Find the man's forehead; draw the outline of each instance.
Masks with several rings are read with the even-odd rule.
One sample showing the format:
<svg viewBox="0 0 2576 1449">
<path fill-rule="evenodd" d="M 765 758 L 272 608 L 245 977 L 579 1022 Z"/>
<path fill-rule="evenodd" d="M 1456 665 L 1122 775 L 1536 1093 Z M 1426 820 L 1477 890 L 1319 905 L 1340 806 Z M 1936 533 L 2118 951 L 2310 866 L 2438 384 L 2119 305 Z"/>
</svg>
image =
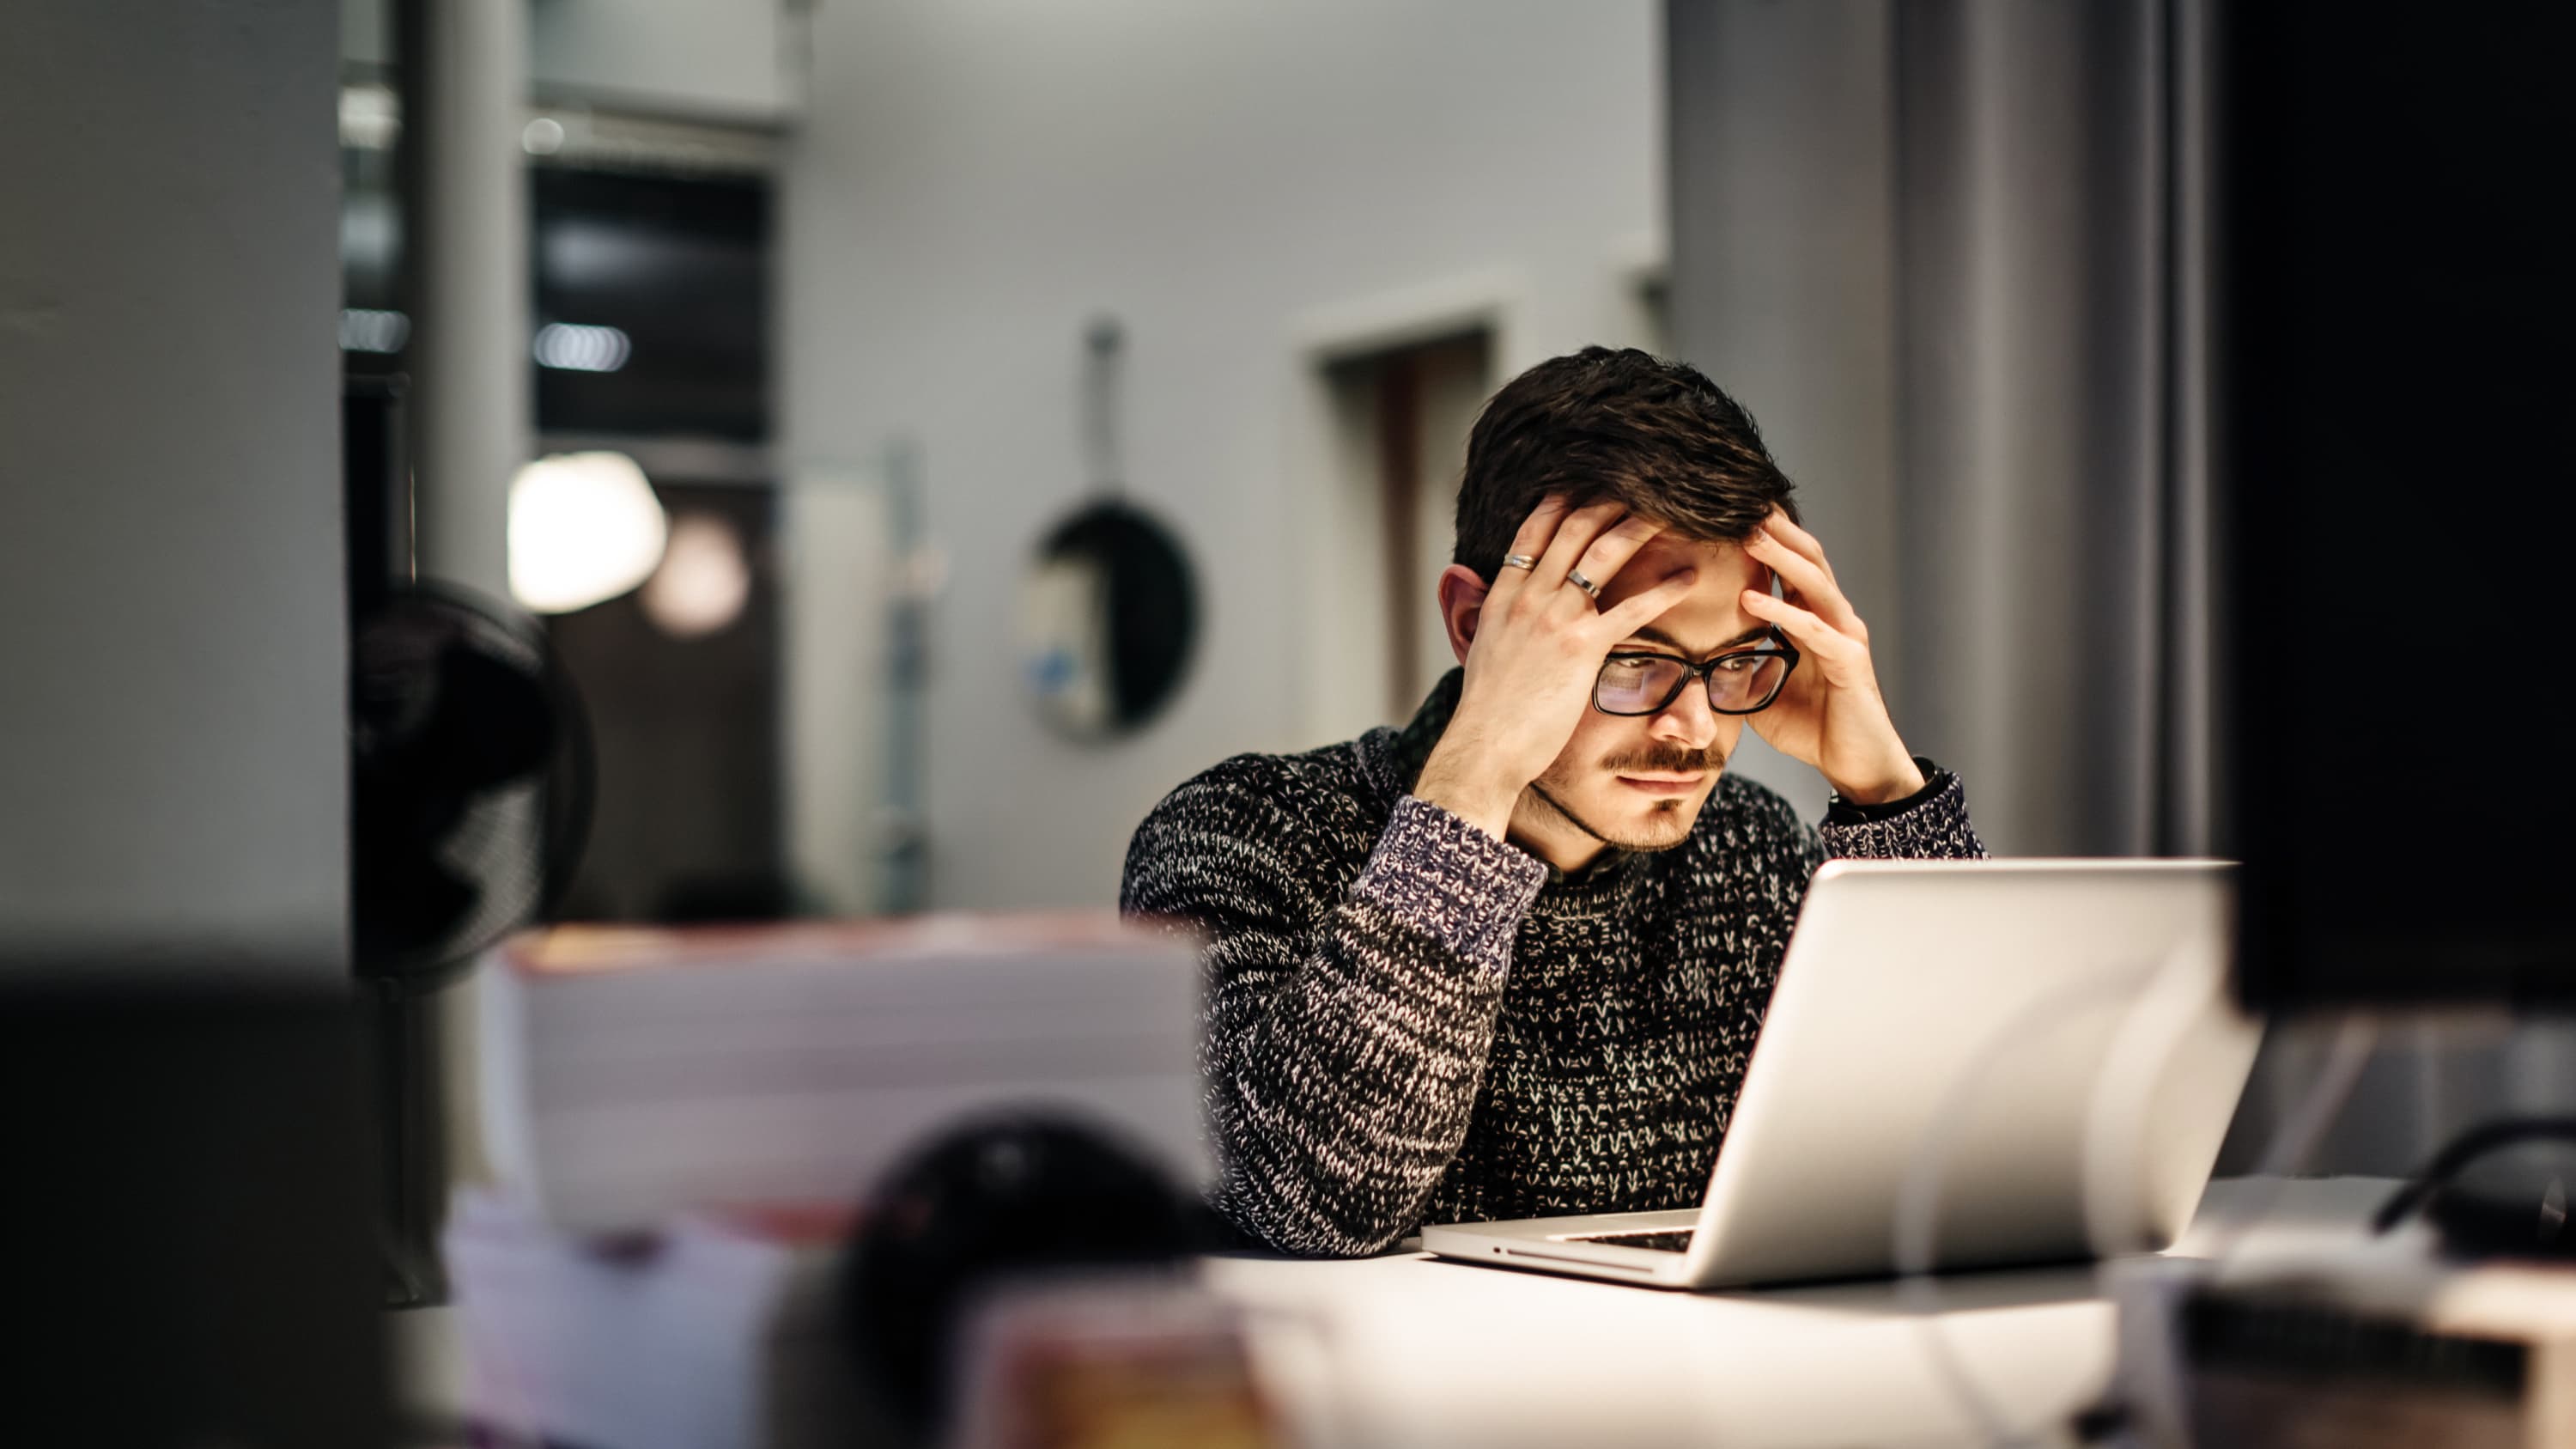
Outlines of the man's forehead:
<svg viewBox="0 0 2576 1449">
<path fill-rule="evenodd" d="M 1684 566 L 1697 569 L 1699 575 L 1683 598 L 1635 637 L 1693 654 L 1710 653 L 1736 643 L 1748 632 L 1758 632 L 1761 623 L 1741 608 L 1739 593 L 1747 587 L 1768 587 L 1769 570 L 1747 556 L 1739 545 L 1657 537 L 1638 552 L 1604 595 L 1607 603 L 1650 587 Z"/>
<path fill-rule="evenodd" d="M 1646 543 L 1634 561 L 1661 575 L 1683 566 L 1697 566 L 1704 575 L 1715 565 L 1748 572 L 1757 568 L 1739 543 L 1695 540 L 1660 533 Z"/>
<path fill-rule="evenodd" d="M 1691 541 L 1660 536 L 1648 541 L 1621 570 L 1613 581 L 1621 597 L 1644 590 L 1684 568 L 1696 569 L 1698 575 L 1683 608 L 1707 599 L 1724 600 L 1731 608 L 1737 593 L 1746 587 L 1768 587 L 1769 569 L 1751 558 L 1739 544 Z"/>
</svg>

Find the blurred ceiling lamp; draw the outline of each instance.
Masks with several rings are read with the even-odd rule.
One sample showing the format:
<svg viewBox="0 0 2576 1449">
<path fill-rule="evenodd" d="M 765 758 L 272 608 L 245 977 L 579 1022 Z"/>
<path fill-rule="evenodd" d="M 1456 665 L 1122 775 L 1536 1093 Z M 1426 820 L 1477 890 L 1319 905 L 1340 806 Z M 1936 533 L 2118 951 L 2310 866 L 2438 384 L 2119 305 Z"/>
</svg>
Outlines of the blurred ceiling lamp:
<svg viewBox="0 0 2576 1449">
<path fill-rule="evenodd" d="M 563 613 L 585 608 L 631 591 L 653 574 L 663 557 L 668 531 L 666 516 L 642 469 L 631 458 L 613 451 L 552 455 L 522 466 L 511 487 L 508 530 L 508 566 L 512 593 L 521 605 L 538 613 Z"/>
<path fill-rule="evenodd" d="M 644 585 L 639 600 L 648 617 L 667 634 L 686 640 L 719 632 L 740 617 L 751 595 L 751 571 L 741 536 L 731 524 L 712 514 L 691 512 L 674 519 L 661 566 Z"/>
<path fill-rule="evenodd" d="M 540 327 L 532 342 L 532 357 L 542 368 L 606 373 L 619 371 L 633 354 L 630 337 L 617 327 L 556 322 Z"/>
<path fill-rule="evenodd" d="M 389 354 L 401 352 L 408 338 L 410 324 L 408 316 L 400 311 L 352 308 L 341 311 L 339 331 L 340 346 L 343 351 Z"/>
</svg>

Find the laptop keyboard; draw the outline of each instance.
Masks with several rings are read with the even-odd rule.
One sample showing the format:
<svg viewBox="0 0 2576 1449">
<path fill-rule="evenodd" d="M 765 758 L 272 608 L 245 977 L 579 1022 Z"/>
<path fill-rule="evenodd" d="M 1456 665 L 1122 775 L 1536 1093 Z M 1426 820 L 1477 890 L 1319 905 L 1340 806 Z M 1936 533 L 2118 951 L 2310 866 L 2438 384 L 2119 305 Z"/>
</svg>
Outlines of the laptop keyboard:
<svg viewBox="0 0 2576 1449">
<path fill-rule="evenodd" d="M 1669 1252 L 1686 1252 L 1691 1244 L 1696 1229 L 1621 1232 L 1571 1235 L 1570 1241 L 1595 1242 Z"/>
</svg>

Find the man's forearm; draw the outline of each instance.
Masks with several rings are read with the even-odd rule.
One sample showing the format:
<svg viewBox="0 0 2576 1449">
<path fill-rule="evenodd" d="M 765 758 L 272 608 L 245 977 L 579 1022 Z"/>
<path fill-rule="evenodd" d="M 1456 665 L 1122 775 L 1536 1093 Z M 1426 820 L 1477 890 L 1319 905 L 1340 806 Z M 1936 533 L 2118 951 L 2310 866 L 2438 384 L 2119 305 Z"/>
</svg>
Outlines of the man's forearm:
<svg viewBox="0 0 2576 1449">
<path fill-rule="evenodd" d="M 1827 855 L 1844 858 L 1982 859 L 1988 854 L 1968 815 L 1964 793 L 1957 776 L 1917 757 L 1916 762 L 1926 780 L 1915 796 L 1884 803 L 1836 799 L 1819 831 Z"/>
<path fill-rule="evenodd" d="M 1413 788 L 1414 798 L 1433 804 L 1498 840 L 1505 837 L 1513 811 L 1527 782 L 1500 776 L 1477 763 L 1472 749 L 1453 736 L 1431 754 Z"/>
<path fill-rule="evenodd" d="M 1489 1051 L 1514 935 L 1545 873 L 1532 859 L 1425 801 L 1401 801 L 1359 879 L 1320 919 L 1202 918 L 1209 935 L 1207 1024 L 1210 1101 L 1224 1167 L 1215 1205 L 1237 1226 L 1283 1251 L 1336 1256 L 1376 1251 L 1412 1228 L 1465 1135 Z M 1131 870 L 1130 909 L 1206 917 L 1205 903 L 1168 900 L 1165 881 L 1199 877 L 1195 870 L 1147 867 Z M 1238 839 L 1224 848 L 1229 870 L 1269 869 L 1242 857 L 1258 844 Z"/>
<path fill-rule="evenodd" d="M 1228 1015 L 1212 1004 L 1211 1030 L 1212 1086 L 1229 1165 L 1217 1206 L 1240 1224 L 1283 1250 L 1340 1255 L 1377 1251 L 1418 1225 L 1423 1207 L 1464 1139 L 1490 1048 L 1517 926 L 1545 873 L 1530 858 L 1424 801 L 1400 801 L 1365 870 L 1316 934 L 1314 951 L 1228 1042 Z"/>
<path fill-rule="evenodd" d="M 1864 805 L 1879 805 L 1903 800 L 1921 793 L 1929 782 L 1915 758 L 1903 752 L 1901 746 L 1871 769 L 1848 780 L 1828 780 L 1837 794 Z"/>
</svg>

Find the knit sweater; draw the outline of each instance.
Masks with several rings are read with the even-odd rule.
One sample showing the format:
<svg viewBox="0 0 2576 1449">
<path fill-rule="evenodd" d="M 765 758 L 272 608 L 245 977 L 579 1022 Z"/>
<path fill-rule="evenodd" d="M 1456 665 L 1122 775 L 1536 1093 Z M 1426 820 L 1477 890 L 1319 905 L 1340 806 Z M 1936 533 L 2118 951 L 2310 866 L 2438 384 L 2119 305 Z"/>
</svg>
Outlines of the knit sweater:
<svg viewBox="0 0 2576 1449">
<path fill-rule="evenodd" d="M 1691 1206 L 1704 1191 L 1809 877 L 1825 857 L 1980 857 L 1957 779 L 1939 770 L 1912 800 L 1866 810 L 1837 800 L 1819 834 L 1768 789 L 1722 776 L 1682 846 L 1655 853 L 1611 851 L 1571 877 L 1408 792 L 1454 709 L 1462 676 L 1452 671 L 1409 725 L 1299 755 L 1238 755 L 1186 782 L 1151 812 L 1132 840 L 1121 897 L 1124 911 L 1195 931 L 1206 944 L 1202 1067 L 1220 1167 L 1213 1207 L 1249 1239 L 1292 1254 L 1353 1255 L 1379 1251 L 1424 1223 Z"/>
</svg>

